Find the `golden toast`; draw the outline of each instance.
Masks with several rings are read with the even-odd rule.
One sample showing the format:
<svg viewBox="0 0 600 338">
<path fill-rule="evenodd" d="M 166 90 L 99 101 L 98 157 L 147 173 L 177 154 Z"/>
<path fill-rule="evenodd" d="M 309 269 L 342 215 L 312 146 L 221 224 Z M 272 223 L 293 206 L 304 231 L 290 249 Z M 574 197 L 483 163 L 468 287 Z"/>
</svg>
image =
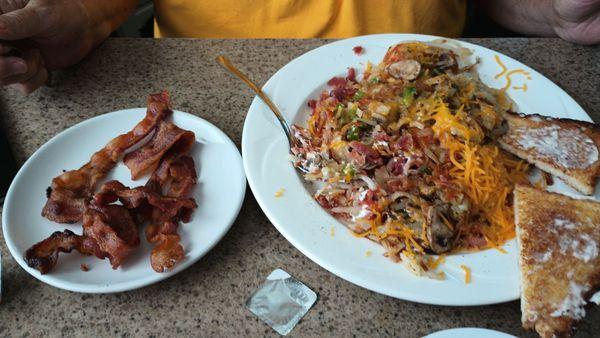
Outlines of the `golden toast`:
<svg viewBox="0 0 600 338">
<path fill-rule="evenodd" d="M 567 119 L 557 119 L 536 115 L 525 115 L 510 113 L 505 115 L 508 125 L 508 131 L 498 141 L 503 149 L 533 164 L 540 169 L 558 177 L 577 190 L 584 194 L 589 195 L 593 194 L 595 189 L 595 181 L 600 169 L 600 160 L 598 148 L 600 147 L 600 127 L 592 123 Z"/>
<path fill-rule="evenodd" d="M 576 323 L 585 317 L 585 307 L 592 297 L 600 288 L 600 203 L 589 200 L 580 200 L 518 184 L 514 191 L 515 225 L 520 252 L 522 324 L 526 328 L 536 330 L 541 337 L 570 337 L 574 332 Z"/>
</svg>

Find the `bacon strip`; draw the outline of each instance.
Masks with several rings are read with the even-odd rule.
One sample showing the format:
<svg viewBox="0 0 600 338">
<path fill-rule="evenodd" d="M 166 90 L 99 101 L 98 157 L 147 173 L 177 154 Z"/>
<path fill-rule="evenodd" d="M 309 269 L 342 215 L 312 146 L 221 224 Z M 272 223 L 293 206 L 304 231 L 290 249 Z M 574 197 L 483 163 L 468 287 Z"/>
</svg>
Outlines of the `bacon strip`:
<svg viewBox="0 0 600 338">
<path fill-rule="evenodd" d="M 178 263 L 185 257 L 183 248 L 180 243 L 180 236 L 176 234 L 171 235 L 160 233 L 155 242 L 156 244 L 151 253 L 151 267 L 157 272 L 163 272 L 174 267 Z"/>
<path fill-rule="evenodd" d="M 109 260 L 113 269 L 118 268 L 140 242 L 137 227 L 130 213 L 125 207 L 118 205 L 99 205 L 92 203 L 85 212 L 83 218 L 83 236 L 93 239 L 97 244 L 101 251 L 105 253 Z"/>
<path fill-rule="evenodd" d="M 151 265 L 155 271 L 162 272 L 173 267 L 185 257 L 177 230 L 179 221 L 188 222 L 192 212 L 197 206 L 193 198 L 187 197 L 197 182 L 194 160 L 186 154 L 195 142 L 195 134 L 163 120 L 173 112 L 169 108 L 168 93 L 150 95 L 147 116 L 129 132 L 113 139 L 102 149 L 94 154 L 88 163 L 77 170 L 72 170 L 54 178 L 47 192 L 48 201 L 41 214 L 49 219 L 62 223 L 71 223 L 83 220 L 83 235 L 77 235 L 70 231 L 56 232 L 46 239 L 32 246 L 26 253 L 24 258 L 29 266 L 37 269 L 43 274 L 49 272 L 56 264 L 59 252 L 68 253 L 75 250 L 85 255 L 94 255 L 101 259 L 108 258 L 114 270 L 118 268 L 140 242 L 137 225 L 149 220 L 146 235 L 148 241 L 154 244 L 151 256 Z M 155 133 L 145 146 L 125 156 L 124 162 L 130 169 L 134 179 L 156 167 L 146 185 L 131 189 L 116 181 L 109 181 L 102 185 L 98 193 L 93 194 L 97 182 L 104 177 L 116 164 L 119 158 L 125 151 L 141 141 L 155 129 Z M 112 203 L 120 201 L 121 205 Z"/>
<path fill-rule="evenodd" d="M 143 186 L 130 189 L 117 181 L 110 181 L 104 184 L 99 192 L 94 197 L 94 203 L 111 203 L 119 200 L 125 208 L 130 209 L 140 222 L 150 221 L 145 231 L 148 242 L 155 244 L 151 254 L 151 265 L 155 271 L 162 272 L 173 267 L 184 258 L 184 251 L 180 243 L 180 237 L 177 233 L 178 221 L 189 222 L 191 213 L 197 206 L 193 198 L 185 197 L 197 180 L 193 159 L 187 156 L 182 156 L 176 160 L 170 162 L 171 158 L 165 158 L 159 167 L 163 169 L 167 175 L 160 180 L 156 170 L 149 182 L 156 182 L 149 184 L 159 188 L 158 190 L 152 189 L 147 186 Z M 169 185 L 172 196 L 161 195 L 162 185 Z M 164 164 L 169 159 L 169 165 Z M 159 184 L 159 180 L 164 184 Z"/>
<path fill-rule="evenodd" d="M 57 262 L 59 252 L 70 253 L 73 249 L 84 255 L 94 255 L 101 259 L 105 258 L 105 254 L 100 249 L 94 240 L 83 236 L 77 235 L 68 229 L 61 232 L 57 231 L 44 240 L 37 243 L 25 252 L 24 258 L 28 266 L 36 269 L 42 274 L 46 274 L 54 268 Z"/>
<path fill-rule="evenodd" d="M 28 265 L 44 274 L 52 270 L 56 264 L 59 252 L 70 253 L 73 249 L 85 255 L 94 255 L 101 259 L 108 258 L 114 270 L 118 268 L 140 242 L 137 226 L 129 210 L 122 205 L 108 204 L 117 200 L 109 194 L 123 185 L 116 181 L 111 181 L 101 187 L 102 194 L 87 205 L 83 214 L 83 235 L 77 235 L 69 230 L 54 233 L 49 237 L 28 249 L 24 257 Z"/>
<path fill-rule="evenodd" d="M 150 218 L 150 223 L 146 228 L 146 237 L 149 242 L 155 244 L 151 254 L 151 265 L 155 271 L 162 272 L 173 267 L 184 258 L 184 253 L 183 248 L 180 243 L 180 237 L 177 233 L 178 221 L 189 222 L 193 209 L 189 208 L 183 208 L 177 214 L 173 216 L 162 213 L 157 209 L 154 209 Z M 148 181 L 146 187 L 155 191 L 162 191 L 168 188 L 167 196 L 179 198 L 182 198 L 188 195 L 197 182 L 197 176 L 194 162 L 192 158 L 184 155 L 172 149 L 165 157 L 159 166 Z"/>
<path fill-rule="evenodd" d="M 101 179 L 115 166 L 118 159 L 125 151 L 140 141 L 157 127 L 159 123 L 172 113 L 169 107 L 169 97 L 167 92 L 150 95 L 148 102 L 148 108 L 145 118 L 141 121 L 128 133 L 118 136 L 112 140 L 102 149 L 92 155 L 90 161 L 77 170 L 68 171 L 54 178 L 48 191 L 48 199 L 42 211 L 42 216 L 59 223 L 73 223 L 81 221 L 87 202 L 94 190 L 96 183 Z"/>
<path fill-rule="evenodd" d="M 173 148 L 177 153 L 185 153 L 190 149 L 195 141 L 195 136 L 193 132 L 182 129 L 169 122 L 162 122 L 159 126 L 157 131 L 146 145 L 128 154 L 124 158 L 124 163 L 130 169 L 132 177 L 135 180 L 145 173 L 155 168 L 159 162 L 168 151 Z"/>
</svg>

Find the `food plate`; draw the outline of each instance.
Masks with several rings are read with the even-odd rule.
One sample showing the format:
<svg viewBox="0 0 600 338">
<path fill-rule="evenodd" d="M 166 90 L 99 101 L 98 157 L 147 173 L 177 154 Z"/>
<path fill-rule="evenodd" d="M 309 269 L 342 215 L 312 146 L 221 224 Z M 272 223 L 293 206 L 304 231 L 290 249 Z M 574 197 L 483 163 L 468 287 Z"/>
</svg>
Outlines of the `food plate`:
<svg viewBox="0 0 600 338">
<path fill-rule="evenodd" d="M 7 194 L 4 205 L 2 225 L 5 241 L 15 260 L 28 272 L 40 280 L 56 287 L 76 292 L 105 293 L 125 291 L 145 286 L 167 278 L 185 269 L 200 259 L 222 238 L 232 225 L 240 210 L 245 194 L 246 182 L 240 154 L 233 142 L 221 130 L 201 118 L 179 111 L 173 112 L 172 122 L 196 134 L 196 142 L 189 154 L 195 159 L 199 182 L 192 193 L 199 206 L 193 213 L 191 222 L 180 225 L 179 230 L 186 256 L 184 260 L 168 272 L 156 273 L 150 266 L 150 253 L 152 246 L 142 237 L 141 244 L 119 269 L 113 270 L 107 260 L 99 260 L 92 256 L 87 257 L 74 252 L 70 254 L 60 254 L 58 263 L 51 273 L 43 275 L 28 266 L 23 259 L 24 252 L 33 244 L 45 238 L 55 231 L 61 231 L 66 228 L 81 234 L 81 224 L 57 224 L 42 217 L 40 213 L 46 201 L 45 191 L 52 179 L 66 169 L 75 169 L 86 163 L 94 152 L 100 149 L 115 136 L 128 131 L 145 116 L 146 108 L 135 108 L 108 113 L 80 123 L 60 133 L 45 144 L 30 157 L 17 174 Z M 129 171 L 121 161 L 105 180 L 116 179 L 131 187 L 142 185 L 146 182 L 147 176 L 132 182 Z M 80 269 L 80 264 L 86 264 L 90 269 L 87 273 Z"/>
<path fill-rule="evenodd" d="M 384 249 L 371 241 L 356 238 L 339 222 L 315 202 L 308 187 L 290 163 L 286 138 L 276 119 L 263 102 L 256 97 L 249 110 L 242 137 L 242 149 L 244 165 L 250 186 L 262 209 L 273 224 L 295 247 L 318 264 L 335 274 L 355 284 L 386 295 L 418 302 L 445 305 L 479 305 L 509 301 L 519 298 L 519 281 L 516 240 L 509 241 L 503 248 L 507 253 L 495 249 L 466 254 L 448 256 L 442 269 L 448 277 L 444 280 L 433 280 L 414 276 L 401 265 L 382 257 Z M 309 111 L 307 101 L 318 97 L 329 79 L 335 76 L 345 76 L 349 67 L 355 67 L 359 75 L 369 60 L 375 64 L 379 63 L 389 47 L 403 41 L 430 41 L 442 38 L 433 36 L 404 34 L 386 34 L 360 37 L 334 42 L 304 54 L 280 69 L 265 85 L 263 89 L 281 110 L 289 122 L 305 126 Z M 508 93 L 515 103 L 516 111 L 591 121 L 589 117 L 571 97 L 545 77 L 529 67 L 500 53 L 473 44 L 449 40 L 471 50 L 481 61 L 477 68 L 484 83 L 495 88 L 508 87 Z M 557 179 L 550 189 L 571 195 L 578 194 Z M 462 265 L 468 266 L 472 273 L 472 282 L 465 285 Z M 352 51 L 354 46 L 362 46 L 365 52 L 358 56 Z"/>
<path fill-rule="evenodd" d="M 477 328 L 456 328 L 435 332 L 422 338 L 514 338 L 516 337 L 508 334 L 493 330 Z"/>
</svg>

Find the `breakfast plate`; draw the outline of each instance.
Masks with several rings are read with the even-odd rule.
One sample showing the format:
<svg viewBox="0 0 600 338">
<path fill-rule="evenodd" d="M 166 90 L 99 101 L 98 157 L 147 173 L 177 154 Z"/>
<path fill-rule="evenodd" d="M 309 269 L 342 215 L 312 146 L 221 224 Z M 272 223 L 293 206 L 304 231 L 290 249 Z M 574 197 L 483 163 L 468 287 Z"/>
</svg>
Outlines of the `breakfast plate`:
<svg viewBox="0 0 600 338">
<path fill-rule="evenodd" d="M 357 238 L 342 224 L 321 207 L 313 198 L 314 189 L 307 185 L 291 163 L 287 139 L 278 122 L 268 108 L 259 98 L 255 98 L 249 110 L 243 131 L 242 144 L 243 161 L 249 184 L 259 204 L 269 219 L 288 241 L 309 258 L 331 272 L 353 283 L 379 293 L 416 302 L 444 305 L 481 305 L 516 300 L 519 296 L 519 277 L 516 240 L 510 240 L 500 248 L 469 253 L 448 255 L 441 269 L 447 277 L 441 281 L 412 275 L 404 266 L 383 257 L 384 249 L 372 241 Z M 387 34 L 358 37 L 335 42 L 315 49 L 290 62 L 269 79 L 263 88 L 282 112 L 288 122 L 305 127 L 310 108 L 306 104 L 328 88 L 327 82 L 334 77 L 345 77 L 350 67 L 356 68 L 358 78 L 369 61 L 376 64 L 381 60 L 390 46 L 407 41 L 439 41 L 439 37 L 408 34 Z M 479 60 L 477 67 L 482 82 L 493 88 L 506 88 L 517 112 L 530 113 L 588 121 L 592 120 L 571 97 L 545 77 L 529 67 L 503 54 L 470 43 L 446 40 L 447 44 L 458 44 L 473 51 L 472 57 Z M 549 190 L 577 196 L 576 192 L 557 179 Z M 465 283 L 465 266 L 471 271 L 471 281 Z"/>
<path fill-rule="evenodd" d="M 189 154 L 196 163 L 198 182 L 192 194 L 198 205 L 190 222 L 179 226 L 179 232 L 186 257 L 172 269 L 159 274 L 152 269 L 149 256 L 152 247 L 143 237 L 139 246 L 120 268 L 113 270 L 107 260 L 99 260 L 92 256 L 84 256 L 75 252 L 59 255 L 58 263 L 53 271 L 44 275 L 28 266 L 22 256 L 30 246 L 57 231 L 68 229 L 77 234 L 81 234 L 81 224 L 57 224 L 41 216 L 40 212 L 46 201 L 46 189 L 53 178 L 64 170 L 76 169 L 89 160 L 90 156 L 118 134 L 129 131 L 146 113 L 146 108 L 136 108 L 107 113 L 82 122 L 56 135 L 33 154 L 22 167 L 9 188 L 4 204 L 2 224 L 4 238 L 13 257 L 24 269 L 36 278 L 50 285 L 71 291 L 91 293 L 105 293 L 125 291 L 149 285 L 174 275 L 195 263 L 211 249 L 228 231 L 239 213 L 245 194 L 246 182 L 240 154 L 234 143 L 217 127 L 203 119 L 181 111 L 174 111 L 170 120 L 181 127 L 194 132 L 197 138 Z M 126 166 L 120 161 L 104 180 L 115 179 L 130 187 L 143 185 L 147 176 L 133 181 Z"/>
</svg>

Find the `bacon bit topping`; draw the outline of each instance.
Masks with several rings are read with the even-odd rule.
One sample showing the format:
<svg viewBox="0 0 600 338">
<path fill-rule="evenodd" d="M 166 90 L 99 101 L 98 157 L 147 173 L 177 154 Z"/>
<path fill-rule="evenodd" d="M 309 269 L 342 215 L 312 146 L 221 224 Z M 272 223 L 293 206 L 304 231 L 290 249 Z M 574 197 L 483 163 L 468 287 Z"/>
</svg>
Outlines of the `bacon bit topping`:
<svg viewBox="0 0 600 338">
<path fill-rule="evenodd" d="M 352 82 L 356 82 L 356 73 L 355 69 L 351 67 L 351 68 L 348 69 L 348 73 L 346 78 L 347 80 Z"/>
<path fill-rule="evenodd" d="M 335 87 L 340 87 L 345 85 L 347 81 L 346 80 L 345 78 L 339 77 L 333 77 L 326 83 L 330 86 Z"/>
<path fill-rule="evenodd" d="M 88 272 L 90 270 L 87 264 L 81 264 L 80 267 L 81 271 Z"/>
<path fill-rule="evenodd" d="M 364 53 L 365 49 L 361 46 L 356 46 L 352 48 L 353 52 L 357 55 L 362 55 Z"/>
</svg>

